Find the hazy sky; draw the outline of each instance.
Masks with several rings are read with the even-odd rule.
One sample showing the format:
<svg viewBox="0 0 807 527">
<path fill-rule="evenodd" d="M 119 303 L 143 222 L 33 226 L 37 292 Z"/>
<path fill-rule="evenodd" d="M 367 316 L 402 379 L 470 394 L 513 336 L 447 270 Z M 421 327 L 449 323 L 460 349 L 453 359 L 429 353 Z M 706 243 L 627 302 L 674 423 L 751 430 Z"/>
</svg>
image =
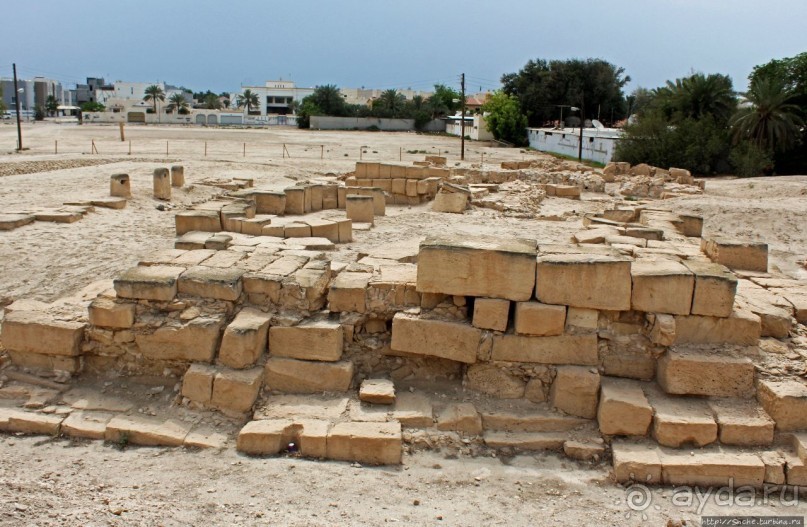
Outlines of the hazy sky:
<svg viewBox="0 0 807 527">
<path fill-rule="evenodd" d="M 109 81 L 163 81 L 199 90 L 230 91 L 280 78 L 294 80 L 301 86 L 332 84 L 347 87 L 430 89 L 436 82 L 459 86 L 459 73 L 466 72 L 469 92 L 497 88 L 501 74 L 518 71 L 530 58 L 601 58 L 623 67 L 633 80 L 627 91 L 639 86 L 652 88 L 693 71 L 729 74 L 740 91 L 754 65 L 807 51 L 807 0 L 501 0 L 497 1 L 389 0 L 295 0 L 284 2 L 236 0 L 221 1 L 197 0 L 21 0 L 5 6 L 0 36 L 0 76 L 11 75 L 11 63 L 16 61 L 21 77 L 48 76 L 73 84 L 89 76 L 103 76 Z"/>
</svg>

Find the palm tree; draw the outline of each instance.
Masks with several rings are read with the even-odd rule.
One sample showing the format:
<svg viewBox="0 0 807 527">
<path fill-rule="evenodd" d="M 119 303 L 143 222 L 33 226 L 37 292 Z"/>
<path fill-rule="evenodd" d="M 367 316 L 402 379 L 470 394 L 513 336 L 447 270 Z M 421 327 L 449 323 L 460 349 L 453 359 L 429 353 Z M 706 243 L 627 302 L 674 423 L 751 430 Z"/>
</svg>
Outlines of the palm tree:
<svg viewBox="0 0 807 527">
<path fill-rule="evenodd" d="M 690 118 L 699 119 L 707 115 L 711 115 L 725 123 L 737 107 L 731 79 L 727 75 L 695 73 L 689 77 L 668 81 L 664 86 L 653 91 L 654 103 L 670 118 Z"/>
<path fill-rule="evenodd" d="M 394 117 L 402 110 L 405 104 L 406 100 L 403 94 L 398 93 L 396 89 L 392 89 L 383 91 L 377 102 L 380 108 L 388 111 Z"/>
<path fill-rule="evenodd" d="M 247 88 L 243 93 L 238 95 L 236 101 L 238 108 L 244 107 L 246 108 L 246 112 L 248 115 L 253 107 L 259 107 L 260 103 L 258 94 L 254 92 Z"/>
<path fill-rule="evenodd" d="M 773 77 L 761 77 L 753 80 L 748 90 L 743 96 L 743 104 L 730 121 L 734 141 L 738 142 L 743 139 L 747 139 L 766 151 L 786 151 L 798 144 L 804 122 L 799 115 L 800 108 L 796 105 L 788 102 L 794 94 L 787 89 L 783 81 Z"/>
<path fill-rule="evenodd" d="M 46 100 L 45 108 L 50 116 L 54 116 L 58 110 L 59 103 L 56 97 L 52 95 L 49 95 Z"/>
<path fill-rule="evenodd" d="M 178 92 L 173 94 L 168 98 L 169 102 L 168 109 L 172 110 L 177 110 L 178 113 L 188 109 L 189 105 L 183 94 Z"/>
<path fill-rule="evenodd" d="M 222 108 L 222 104 L 218 96 L 212 93 L 210 93 L 205 96 L 203 100 L 203 104 L 205 109 L 219 110 Z"/>
<path fill-rule="evenodd" d="M 153 105 L 154 113 L 158 112 L 157 111 L 157 101 L 165 101 L 165 93 L 162 88 L 158 85 L 149 85 L 145 90 L 145 95 L 143 99 L 145 101 L 152 101 Z"/>
</svg>

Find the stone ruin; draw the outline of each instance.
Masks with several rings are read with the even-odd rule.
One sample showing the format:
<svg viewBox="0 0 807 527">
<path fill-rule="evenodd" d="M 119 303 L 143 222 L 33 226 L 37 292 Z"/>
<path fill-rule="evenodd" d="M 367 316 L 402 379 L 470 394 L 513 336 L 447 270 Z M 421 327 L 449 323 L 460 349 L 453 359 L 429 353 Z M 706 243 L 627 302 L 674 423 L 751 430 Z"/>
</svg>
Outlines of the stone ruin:
<svg viewBox="0 0 807 527">
<path fill-rule="evenodd" d="M 419 166 L 397 178 L 392 165 L 362 163 L 343 182 L 298 186 L 276 194 L 239 184 L 228 199 L 176 214 L 176 248 L 156 251 L 116 278 L 109 289 L 84 291 L 82 299 L 45 305 L 20 300 L 7 307 L 0 337 L 14 365 L 76 374 L 115 371 L 123 375 L 175 375 L 182 380 L 176 405 L 217 411 L 242 422 L 235 448 L 249 455 L 276 455 L 292 449 L 304 457 L 399 465 L 404 451 L 427 448 L 452 448 L 471 455 L 488 452 L 559 451 L 578 461 L 612 463 L 616 482 L 678 485 L 807 485 L 807 405 L 804 366 L 781 355 L 779 341 L 807 322 L 807 284 L 768 275 L 767 245 L 702 237 L 702 218 L 671 213 L 645 205 L 586 216 L 583 229 L 564 244 L 541 244 L 529 238 L 427 236 L 417 250 L 380 250 L 343 262 L 333 247 L 350 239 L 335 211 L 355 196 L 374 206 L 377 188 L 387 202 L 437 199 L 445 187 L 474 200 L 475 185 L 497 185 L 531 178 L 529 165 L 490 171 Z M 151 445 L 219 446 L 218 442 L 188 423 L 121 412 L 100 417 L 84 411 L 61 415 L 0 407 L 0 429 L 13 432 L 61 434 Z M 585 171 L 548 177 L 541 184 L 546 195 L 598 184 L 599 175 Z M 333 220 L 308 217 L 326 211 Z M 438 177 L 437 187 L 420 184 Z"/>
</svg>

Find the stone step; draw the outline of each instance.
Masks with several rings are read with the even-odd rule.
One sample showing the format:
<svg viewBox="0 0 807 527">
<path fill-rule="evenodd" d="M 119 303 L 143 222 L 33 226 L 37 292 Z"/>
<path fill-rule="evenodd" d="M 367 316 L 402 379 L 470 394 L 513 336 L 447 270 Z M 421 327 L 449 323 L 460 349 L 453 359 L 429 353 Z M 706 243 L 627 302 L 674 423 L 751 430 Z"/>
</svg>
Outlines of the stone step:
<svg viewBox="0 0 807 527">
<path fill-rule="evenodd" d="M 690 443 L 700 447 L 713 443 L 718 439 L 718 425 L 706 400 L 692 397 L 670 397 L 651 385 L 646 389 L 646 393 L 655 413 L 652 428 L 653 438 L 660 444 L 668 447 L 679 448 Z"/>
<path fill-rule="evenodd" d="M 757 398 L 767 413 L 776 422 L 776 431 L 784 431 L 807 430 L 807 385 L 793 377 L 789 379 L 762 379 L 757 384 Z"/>
<path fill-rule="evenodd" d="M 671 349 L 658 360 L 657 376 L 659 384 L 665 392 L 672 394 L 746 398 L 753 397 L 755 393 L 754 378 L 754 365 L 751 360 L 745 357 L 735 357 L 727 355 L 723 352 L 706 352 L 684 349 Z"/>
<path fill-rule="evenodd" d="M 496 431 L 488 431 L 483 434 L 483 439 L 486 446 L 493 448 L 512 448 L 517 450 L 538 451 L 543 450 L 562 451 L 565 442 L 569 438 L 567 434 L 560 432 L 518 432 Z"/>
<path fill-rule="evenodd" d="M 678 486 L 684 485 L 706 487 L 731 485 L 735 488 L 743 486 L 762 487 L 764 483 L 780 484 L 788 456 L 784 455 L 779 456 L 766 452 L 747 452 L 732 448 L 714 447 L 693 452 L 673 450 L 646 443 L 639 443 L 620 441 L 611 444 L 615 479 L 621 483 L 660 484 Z M 801 463 L 798 457 L 790 455 L 791 461 L 796 464 Z"/>
<path fill-rule="evenodd" d="M 582 427 L 590 423 L 590 420 L 566 415 L 560 412 L 554 411 L 546 404 L 537 404 L 521 400 L 514 400 L 505 405 L 490 405 L 480 404 L 479 409 L 482 419 L 482 424 L 485 431 L 522 432 L 568 432 Z"/>
</svg>

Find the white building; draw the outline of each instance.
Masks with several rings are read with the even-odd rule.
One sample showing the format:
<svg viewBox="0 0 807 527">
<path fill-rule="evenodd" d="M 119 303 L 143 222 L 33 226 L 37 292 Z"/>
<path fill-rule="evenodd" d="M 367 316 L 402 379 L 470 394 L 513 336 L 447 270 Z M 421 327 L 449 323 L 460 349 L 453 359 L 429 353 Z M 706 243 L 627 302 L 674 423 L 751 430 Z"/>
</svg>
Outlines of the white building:
<svg viewBox="0 0 807 527">
<path fill-rule="evenodd" d="M 528 137 L 530 146 L 536 150 L 560 154 L 577 158 L 580 144 L 580 128 L 528 128 Z M 618 140 L 622 137 L 622 131 L 618 129 L 606 128 L 599 121 L 593 120 L 594 128 L 583 128 L 582 145 L 582 159 L 606 164 L 612 160 Z"/>
<path fill-rule="evenodd" d="M 304 98 L 314 93 L 314 88 L 303 88 L 297 87 L 293 81 L 274 80 L 266 81 L 265 86 L 241 86 L 241 96 L 247 89 L 258 95 L 259 103 L 258 108 L 250 108 L 250 114 L 265 117 L 269 115 L 285 115 L 294 113 L 292 105 L 295 103 L 300 104 Z M 231 107 L 237 106 L 237 96 L 240 94 L 233 94 L 231 100 Z"/>
<path fill-rule="evenodd" d="M 486 121 L 483 115 L 475 114 L 477 115 L 466 115 L 464 119 L 465 121 L 465 136 L 473 140 L 487 141 L 495 139 L 493 134 L 488 131 Z M 444 118 L 446 121 L 446 133 L 460 137 L 462 134 L 462 117 L 458 114 Z"/>
</svg>

